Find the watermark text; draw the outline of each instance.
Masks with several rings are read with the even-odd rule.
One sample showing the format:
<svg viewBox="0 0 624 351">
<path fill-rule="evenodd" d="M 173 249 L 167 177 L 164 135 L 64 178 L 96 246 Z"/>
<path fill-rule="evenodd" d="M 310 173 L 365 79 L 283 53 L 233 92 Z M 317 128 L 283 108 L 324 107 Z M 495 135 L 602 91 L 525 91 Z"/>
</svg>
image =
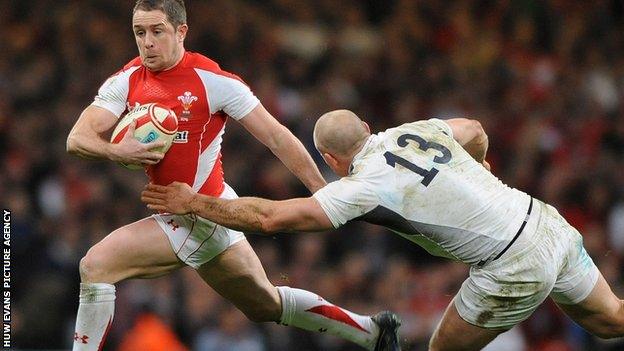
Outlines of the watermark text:
<svg viewBox="0 0 624 351">
<path fill-rule="evenodd" d="M 3 225 L 2 248 L 3 265 L 2 280 L 2 343 L 3 349 L 11 348 L 11 211 L 7 209 L 3 209 Z"/>
</svg>

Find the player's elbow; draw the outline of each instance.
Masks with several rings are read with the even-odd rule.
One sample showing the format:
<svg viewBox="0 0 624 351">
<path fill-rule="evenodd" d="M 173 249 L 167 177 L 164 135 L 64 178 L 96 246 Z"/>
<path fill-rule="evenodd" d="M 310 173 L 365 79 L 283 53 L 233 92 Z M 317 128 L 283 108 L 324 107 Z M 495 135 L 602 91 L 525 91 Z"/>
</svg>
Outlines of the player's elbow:
<svg viewBox="0 0 624 351">
<path fill-rule="evenodd" d="M 261 220 L 262 224 L 262 233 L 272 234 L 280 232 L 293 232 L 297 230 L 297 226 L 293 219 L 288 216 L 281 216 L 275 212 L 270 215 L 268 215 Z"/>
<path fill-rule="evenodd" d="M 296 139 L 296 137 L 285 126 L 280 124 L 275 127 L 272 131 L 270 136 L 265 140 L 265 144 L 274 154 L 278 155 L 282 153 L 286 149 L 290 149 L 292 146 L 292 141 Z"/>
<path fill-rule="evenodd" d="M 267 234 L 273 234 L 282 230 L 282 226 L 280 222 L 273 218 L 266 216 L 259 220 L 260 228 L 261 232 Z"/>
<path fill-rule="evenodd" d="M 275 211 L 274 211 L 266 206 L 257 206 L 251 211 L 253 214 L 249 216 L 245 222 L 247 222 L 244 226 L 239 229 L 244 230 L 250 230 L 259 232 L 263 234 L 271 234 L 279 230 L 277 221 L 275 220 L 274 215 Z M 235 209 L 231 212 L 237 212 Z"/>
</svg>

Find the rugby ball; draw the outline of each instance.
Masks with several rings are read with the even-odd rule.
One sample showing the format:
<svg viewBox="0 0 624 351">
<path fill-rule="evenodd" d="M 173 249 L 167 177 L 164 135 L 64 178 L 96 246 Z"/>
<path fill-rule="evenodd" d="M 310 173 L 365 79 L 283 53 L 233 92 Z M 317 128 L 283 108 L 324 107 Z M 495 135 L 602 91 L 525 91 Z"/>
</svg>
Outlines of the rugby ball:
<svg viewBox="0 0 624 351">
<path fill-rule="evenodd" d="M 146 143 L 161 140 L 166 143 L 163 147 L 154 149 L 154 151 L 165 153 L 169 150 L 175 137 L 178 127 L 178 121 L 175 112 L 166 106 L 156 103 L 150 103 L 142 105 L 138 105 L 123 117 L 118 123 L 111 136 L 111 143 L 119 143 L 125 135 L 131 122 L 135 120 L 137 121 L 134 133 L 134 138 L 141 142 Z M 136 170 L 144 169 L 142 165 L 119 163 L 123 166 L 129 169 Z"/>
</svg>

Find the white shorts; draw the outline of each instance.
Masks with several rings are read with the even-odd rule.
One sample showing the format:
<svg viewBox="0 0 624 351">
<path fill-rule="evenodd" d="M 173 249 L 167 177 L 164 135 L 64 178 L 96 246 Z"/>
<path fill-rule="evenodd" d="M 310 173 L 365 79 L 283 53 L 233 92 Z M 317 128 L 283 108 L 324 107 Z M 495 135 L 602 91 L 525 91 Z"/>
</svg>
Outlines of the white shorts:
<svg viewBox="0 0 624 351">
<path fill-rule="evenodd" d="M 508 329 L 528 318 L 535 309 L 549 296 L 559 304 L 576 304 L 585 299 L 593 289 L 599 276 L 598 269 L 584 248 L 582 236 L 553 207 L 534 199 L 534 210 L 526 226 L 516 241 L 502 257 L 481 267 L 471 266 L 469 277 L 453 300 L 460 316 L 470 324 L 489 329 Z"/>
<path fill-rule="evenodd" d="M 239 241 L 244 240 L 245 236 L 242 232 L 233 230 L 216 224 L 201 217 L 193 215 L 156 214 L 152 216 L 157 222 L 167 236 L 174 251 L 179 259 L 187 265 L 197 269 L 203 264 L 209 261 L 232 245 Z M 224 191 L 220 197 L 228 199 L 237 198 L 236 194 L 232 188 L 226 184 Z"/>
</svg>

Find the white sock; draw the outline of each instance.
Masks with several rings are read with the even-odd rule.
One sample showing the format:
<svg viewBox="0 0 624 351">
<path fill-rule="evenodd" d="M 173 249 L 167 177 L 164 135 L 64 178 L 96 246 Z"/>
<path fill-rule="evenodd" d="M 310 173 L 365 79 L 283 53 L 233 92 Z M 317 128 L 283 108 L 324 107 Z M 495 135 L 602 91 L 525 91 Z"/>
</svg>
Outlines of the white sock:
<svg viewBox="0 0 624 351">
<path fill-rule="evenodd" d="M 287 287 L 277 287 L 282 301 L 282 312 L 280 324 L 293 326 L 307 330 L 323 332 L 327 332 L 331 334 L 358 344 L 370 350 L 373 349 L 379 333 L 379 329 L 376 323 L 368 316 L 362 316 L 341 308 L 330 303 L 320 296 L 305 290 L 298 289 Z"/>
<path fill-rule="evenodd" d="M 76 327 L 74 336 L 73 351 L 98 351 L 102 349 L 106 335 L 112 323 L 114 313 L 115 295 L 115 286 L 110 284 L 102 283 L 81 283 L 80 288 L 79 305 L 76 322 Z"/>
</svg>

